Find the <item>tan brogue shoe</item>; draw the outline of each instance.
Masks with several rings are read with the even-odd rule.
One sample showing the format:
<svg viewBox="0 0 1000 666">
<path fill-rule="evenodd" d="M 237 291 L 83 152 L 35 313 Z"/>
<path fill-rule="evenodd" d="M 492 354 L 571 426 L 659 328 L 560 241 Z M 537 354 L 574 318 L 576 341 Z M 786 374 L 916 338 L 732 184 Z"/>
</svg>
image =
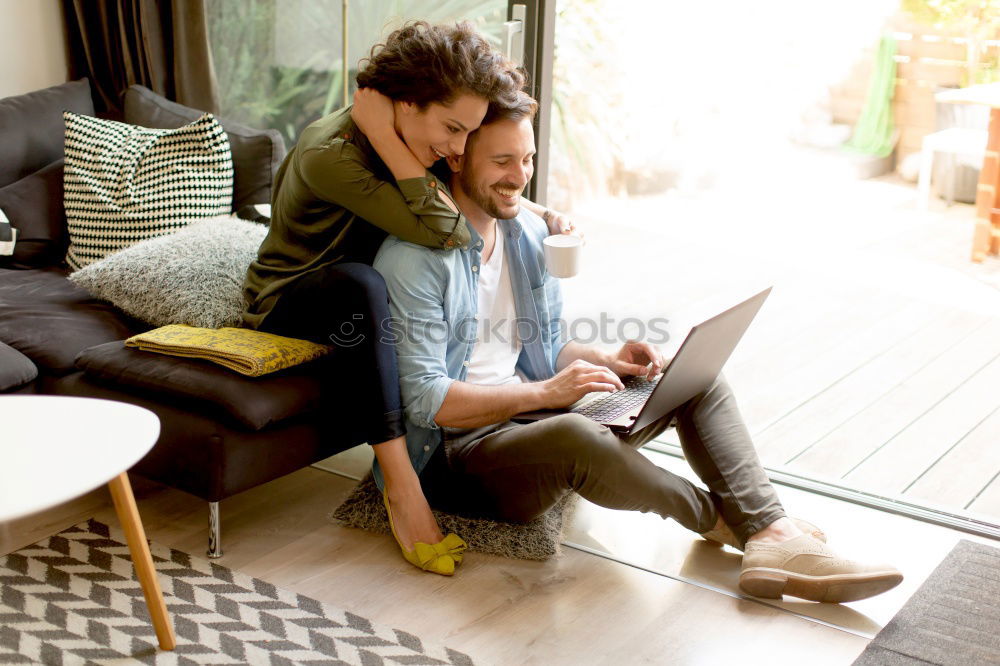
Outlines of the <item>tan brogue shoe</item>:
<svg viewBox="0 0 1000 666">
<path fill-rule="evenodd" d="M 769 543 L 749 542 L 744 553 L 739 585 L 744 592 L 757 597 L 779 599 L 784 595 L 815 601 L 836 603 L 854 601 L 877 595 L 898 585 L 903 579 L 902 574 L 893 567 L 886 565 L 868 565 L 841 558 L 831 551 L 826 544 L 808 535 L 803 535 L 781 543 Z"/>
</svg>

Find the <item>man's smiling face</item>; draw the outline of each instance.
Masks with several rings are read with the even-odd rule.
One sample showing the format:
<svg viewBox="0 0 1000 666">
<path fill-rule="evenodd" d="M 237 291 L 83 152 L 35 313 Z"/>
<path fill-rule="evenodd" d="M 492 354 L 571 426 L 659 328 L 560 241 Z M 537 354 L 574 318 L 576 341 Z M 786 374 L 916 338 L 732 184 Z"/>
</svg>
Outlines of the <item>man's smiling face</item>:
<svg viewBox="0 0 1000 666">
<path fill-rule="evenodd" d="M 468 142 L 465 155 L 461 157 L 458 181 L 467 198 L 491 218 L 502 219 L 512 219 L 519 213 L 521 193 L 533 175 L 535 148 L 534 136 L 531 121 L 525 118 L 518 121 L 503 119 L 481 126 Z M 474 211 L 464 211 L 468 215 Z"/>
</svg>

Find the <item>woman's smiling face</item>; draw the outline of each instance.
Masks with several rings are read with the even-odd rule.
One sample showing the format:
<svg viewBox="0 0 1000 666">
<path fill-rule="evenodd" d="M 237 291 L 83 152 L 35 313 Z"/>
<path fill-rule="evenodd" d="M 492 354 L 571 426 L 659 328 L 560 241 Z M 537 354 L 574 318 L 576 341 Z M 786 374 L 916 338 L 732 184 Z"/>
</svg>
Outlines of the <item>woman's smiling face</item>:
<svg viewBox="0 0 1000 666">
<path fill-rule="evenodd" d="M 486 99 L 463 92 L 449 105 L 430 103 L 423 111 L 411 102 L 395 102 L 395 130 L 417 159 L 426 167 L 432 166 L 438 159 L 462 155 L 469 135 L 479 127 L 487 111 L 488 103 Z"/>
</svg>

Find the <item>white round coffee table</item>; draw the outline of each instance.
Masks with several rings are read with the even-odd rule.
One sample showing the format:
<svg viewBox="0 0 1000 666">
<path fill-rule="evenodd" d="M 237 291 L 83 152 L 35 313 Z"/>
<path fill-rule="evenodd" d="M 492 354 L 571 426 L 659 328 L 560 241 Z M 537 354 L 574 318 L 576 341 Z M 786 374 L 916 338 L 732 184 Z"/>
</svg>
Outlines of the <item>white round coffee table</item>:
<svg viewBox="0 0 1000 666">
<path fill-rule="evenodd" d="M 107 482 L 115 505 L 161 648 L 172 651 L 176 641 L 126 471 L 140 460 L 156 443 L 160 429 L 159 419 L 151 411 L 125 403 L 97 399 L 39 395 L 0 395 L 0 522 L 22 517 L 73 499 Z"/>
</svg>

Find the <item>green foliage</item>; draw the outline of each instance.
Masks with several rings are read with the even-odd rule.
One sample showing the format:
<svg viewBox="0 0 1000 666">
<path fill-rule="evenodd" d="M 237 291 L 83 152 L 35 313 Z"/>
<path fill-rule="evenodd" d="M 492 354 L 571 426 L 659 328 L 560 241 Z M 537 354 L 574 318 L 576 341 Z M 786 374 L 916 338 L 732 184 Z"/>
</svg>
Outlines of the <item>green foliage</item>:
<svg viewBox="0 0 1000 666">
<path fill-rule="evenodd" d="M 448 23 L 469 20 L 495 47 L 501 44 L 502 26 L 507 14 L 507 4 L 505 0 L 440 0 L 430 3 L 425 0 L 351 0 L 349 17 L 350 41 L 352 45 L 351 54 L 355 59 L 366 56 L 372 45 L 382 40 L 389 32 L 400 27 L 407 21 L 421 19 L 433 24 Z"/>
<path fill-rule="evenodd" d="M 915 19 L 920 22 L 942 28 L 958 28 L 964 32 L 971 28 L 981 26 L 983 21 L 996 20 L 998 4 L 995 0 L 902 0 L 901 7 Z"/>
<path fill-rule="evenodd" d="M 206 0 L 210 38 L 224 116 L 252 126 L 278 129 L 290 147 L 308 124 L 343 105 L 343 32 L 341 0 Z M 609 28 L 608 5 L 604 0 L 562 0 L 558 6 L 551 137 L 552 165 L 550 190 L 561 205 L 570 205 L 574 199 L 612 189 L 610 184 L 622 164 L 621 132 L 611 127 L 610 118 L 621 112 L 620 75 L 613 57 L 615 32 Z M 372 46 L 408 20 L 419 18 L 435 23 L 469 20 L 498 48 L 506 15 L 506 0 L 496 0 L 351 0 L 349 4 L 349 95 L 352 91 L 358 62 L 368 54 Z"/>
<path fill-rule="evenodd" d="M 341 61 L 331 59 L 329 48 L 319 48 L 305 62 L 294 66 L 282 65 L 276 62 L 276 27 L 281 19 L 277 13 L 279 4 L 274 0 L 207 0 L 206 5 L 214 65 L 219 87 L 223 115 L 252 126 L 273 128 L 281 132 L 288 146 L 293 144 L 301 130 L 325 111 L 328 98 L 342 84 Z M 310 20 L 328 20 L 328 14 L 319 13 Z"/>
<path fill-rule="evenodd" d="M 549 192 L 553 205 L 569 208 L 581 198 L 614 190 L 615 175 L 621 171 L 623 161 L 622 132 L 614 119 L 623 117 L 619 66 L 614 59 L 616 32 L 609 28 L 609 6 L 602 0 L 565 0 L 558 5 L 553 73 L 553 102 L 551 118 L 551 163 Z"/>
<path fill-rule="evenodd" d="M 997 56 L 986 57 L 985 41 L 996 39 L 1000 28 L 1000 0 L 901 0 L 901 8 L 919 22 L 932 26 L 939 30 L 963 36 L 968 40 L 967 44 L 966 71 L 964 85 L 994 82 L 999 80 Z"/>
<path fill-rule="evenodd" d="M 223 115 L 252 126 L 274 128 L 281 132 L 288 145 L 293 145 L 301 131 L 310 123 L 343 105 L 343 28 L 341 0 L 206 0 L 210 38 Z M 495 44 L 499 44 L 506 7 L 505 0 L 440 0 L 432 4 L 422 0 L 352 0 L 349 4 L 349 94 L 353 93 L 357 62 L 369 53 L 372 46 L 405 21 L 421 18 L 434 24 L 469 19 Z"/>
</svg>

